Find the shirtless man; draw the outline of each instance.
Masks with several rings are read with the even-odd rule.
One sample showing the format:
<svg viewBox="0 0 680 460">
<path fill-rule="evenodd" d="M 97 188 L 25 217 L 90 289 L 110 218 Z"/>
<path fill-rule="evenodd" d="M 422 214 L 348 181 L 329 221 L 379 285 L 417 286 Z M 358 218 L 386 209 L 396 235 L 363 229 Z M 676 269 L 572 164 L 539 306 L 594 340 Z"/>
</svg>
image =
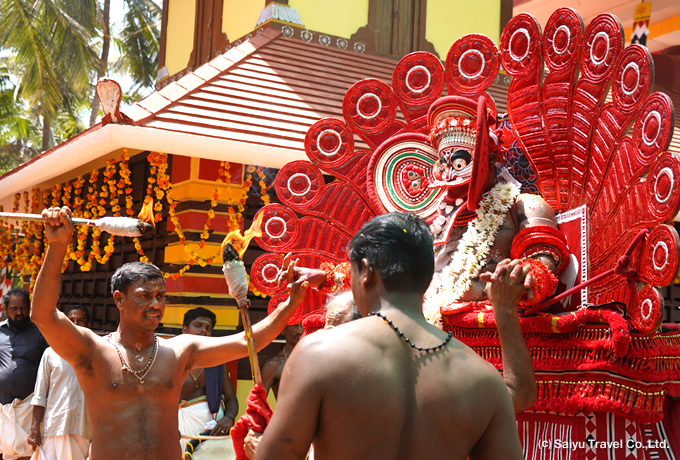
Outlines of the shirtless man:
<svg viewBox="0 0 680 460">
<path fill-rule="evenodd" d="M 262 369 L 262 378 L 265 390 L 268 394 L 270 389 L 273 393 L 274 397 L 278 399 L 278 392 L 280 380 L 285 365 L 289 356 L 301 337 L 303 330 L 302 325 L 299 323 L 292 325 L 287 325 L 284 329 L 283 333 L 285 340 L 282 350 L 275 356 L 268 360 Z"/>
<path fill-rule="evenodd" d="M 316 332 L 301 342 L 291 356 L 283 375 L 277 407 L 257 451 L 257 459 L 304 459 L 312 441 L 316 459 L 415 459 L 521 459 L 522 455 L 510 396 L 498 371 L 469 348 L 426 321 L 422 312 L 423 297 L 434 272 L 432 237 L 425 223 L 410 215 L 391 213 L 377 217 L 365 224 L 350 242 L 351 286 L 355 301 L 364 318 L 335 328 Z M 524 283 L 527 271 L 518 261 L 503 261 L 493 274 L 486 273 L 488 296 L 492 302 L 514 309 L 526 290 Z M 296 420 L 292 430 L 290 420 Z"/>
<path fill-rule="evenodd" d="M 88 329 L 78 328 L 56 309 L 59 293 L 61 267 L 73 234 L 72 213 L 69 208 L 51 208 L 42 211 L 49 245 L 35 287 L 31 309 L 31 316 L 55 351 L 73 366 L 85 396 L 93 431 L 93 438 L 90 453 L 91 460 L 112 460 L 122 458 L 134 458 L 140 460 L 181 459 L 178 428 L 177 409 L 181 387 L 191 369 L 210 367 L 248 355 L 244 333 L 217 338 L 185 334 L 159 341 L 154 333 L 162 319 L 165 306 L 165 289 L 162 271 L 150 264 L 136 262 L 121 266 L 112 277 L 113 297 L 121 315 L 117 331 L 106 337 L 100 337 Z M 254 327 L 254 338 L 257 350 L 261 349 L 278 335 L 303 298 L 307 284 L 293 290 L 289 300 Z"/>
<path fill-rule="evenodd" d="M 184 435 L 193 435 L 207 431 L 206 424 L 214 425 L 209 434 L 213 436 L 227 435 L 232 427 L 239 409 L 238 403 L 225 363 L 212 368 L 191 370 L 182 387 L 179 411 L 179 423 L 180 433 Z M 201 306 L 187 311 L 184 315 L 182 333 L 211 337 L 216 323 L 216 315 L 211 311 Z"/>
</svg>

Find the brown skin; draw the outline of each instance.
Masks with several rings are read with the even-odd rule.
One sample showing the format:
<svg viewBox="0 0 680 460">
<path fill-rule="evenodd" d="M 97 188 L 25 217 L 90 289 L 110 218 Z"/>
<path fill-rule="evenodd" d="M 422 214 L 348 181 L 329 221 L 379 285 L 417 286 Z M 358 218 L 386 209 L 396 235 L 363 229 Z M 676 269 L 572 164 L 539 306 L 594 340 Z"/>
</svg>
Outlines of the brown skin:
<svg viewBox="0 0 680 460">
<path fill-rule="evenodd" d="M 41 424 L 43 420 L 45 412 L 45 407 L 36 405 L 34 405 L 33 408 L 31 430 L 27 442 L 35 449 L 42 444 Z M 74 324 L 81 327 L 90 328 L 90 324 L 84 312 L 80 309 L 71 309 L 66 315 L 69 320 Z"/>
<path fill-rule="evenodd" d="M 244 333 L 217 338 L 183 334 L 160 342 L 156 361 L 142 384 L 132 375 L 123 371 L 116 348 L 105 339 L 89 330 L 75 326 L 56 308 L 60 283 L 61 266 L 73 234 L 72 214 L 69 208 L 51 208 L 43 211 L 48 248 L 36 282 L 31 311 L 31 317 L 55 351 L 73 366 L 84 393 L 93 430 L 93 439 L 90 452 L 91 460 L 116 460 L 122 458 L 134 458 L 140 460 L 181 459 L 177 417 L 177 404 L 182 386 L 190 369 L 210 367 L 248 355 Z M 120 324 L 111 339 L 121 350 L 126 361 L 136 370 L 141 369 L 149 360 L 155 337 L 154 331 L 162 319 L 165 307 L 165 290 L 163 278 L 154 280 L 134 282 L 126 292 L 114 291 L 113 296 L 120 313 Z M 291 292 L 291 298 L 254 327 L 254 339 L 258 351 L 278 335 L 303 298 L 308 284 Z M 137 344 L 141 347 L 142 363 L 135 361 Z M 289 275 L 292 281 L 294 264 Z"/>
<path fill-rule="evenodd" d="M 288 357 L 292 352 L 295 346 L 298 342 L 303 332 L 302 324 L 287 325 L 283 332 L 285 340 L 284 348 L 278 354 L 267 361 L 262 370 L 262 379 L 266 393 L 271 389 L 275 398 L 278 398 L 278 392 L 281 376 Z"/>
<path fill-rule="evenodd" d="M 518 302 L 506 296 L 496 296 L 492 299 L 489 295 L 493 308 L 502 351 L 503 369 L 503 379 L 512 399 L 514 409 L 518 413 L 534 405 L 537 397 L 537 390 L 532 360 L 521 329 L 517 312 Z M 294 272 L 296 279 L 290 286 L 305 282 L 314 287 L 321 287 L 325 281 L 325 272 L 321 270 L 302 267 L 295 267 Z M 499 260 L 485 267 L 489 271 L 481 275 L 477 284 L 481 290 L 480 295 L 486 297 L 487 282 L 495 280 L 494 273 L 503 273 L 510 259 Z M 509 254 L 509 245 L 515 232 L 500 232 L 496 240 L 497 244 L 504 244 L 503 241 L 507 241 Z M 532 288 L 533 280 L 529 275 L 523 278 L 523 293 Z M 519 276 L 520 271 L 525 275 L 526 270 L 522 271 L 515 261 L 513 267 L 515 277 Z M 287 273 L 288 265 L 284 259 L 284 269 L 281 273 Z M 511 226 L 512 219 L 506 219 L 506 224 L 509 220 Z M 550 260 L 543 263 L 549 264 Z"/>
<path fill-rule="evenodd" d="M 426 458 L 430 460 L 445 459 L 522 459 L 512 403 L 505 385 L 495 368 L 462 343 L 454 339 L 443 349 L 431 354 L 415 352 L 399 338 L 397 334 L 378 317 L 368 317 L 335 328 L 316 332 L 300 343 L 290 358 L 283 375 L 277 408 L 258 446 L 257 459 L 303 459 L 313 441 L 315 457 L 327 460 L 355 458 L 392 459 Z M 390 292 L 386 289 L 378 271 L 364 258 L 359 264 L 353 262 L 351 271 L 354 299 L 363 316 L 374 310 L 383 313 L 412 341 L 422 347 L 437 345 L 446 338 L 446 333 L 426 322 L 422 312 L 423 293 Z M 515 266 L 511 264 L 495 271 L 496 280 L 489 284 L 490 296 L 507 295 L 518 298 L 525 290 L 522 279 L 510 278 Z M 295 430 L 290 430 L 290 420 L 295 420 Z"/>
<path fill-rule="evenodd" d="M 353 320 L 352 313 L 353 301 L 352 292 L 348 291 L 333 298 L 330 303 L 326 306 L 326 318 L 325 329 L 330 329 Z M 244 441 L 244 449 L 247 458 L 251 459 L 255 458 L 256 451 L 263 433 L 250 430 L 249 431 Z"/>
<path fill-rule="evenodd" d="M 225 365 L 223 379 L 223 396 L 225 403 L 224 417 L 217 421 L 215 428 L 211 431 L 210 435 L 215 436 L 227 435 L 232 427 L 236 416 L 238 412 L 238 402 Z M 181 394 L 181 400 L 189 400 L 206 395 L 205 384 L 205 373 L 203 368 L 190 371 L 196 379 L 196 382 L 189 374 L 182 385 Z M 212 336 L 213 326 L 211 319 L 207 317 L 199 317 L 191 321 L 188 326 L 183 326 L 182 333 L 210 337 Z"/>
</svg>

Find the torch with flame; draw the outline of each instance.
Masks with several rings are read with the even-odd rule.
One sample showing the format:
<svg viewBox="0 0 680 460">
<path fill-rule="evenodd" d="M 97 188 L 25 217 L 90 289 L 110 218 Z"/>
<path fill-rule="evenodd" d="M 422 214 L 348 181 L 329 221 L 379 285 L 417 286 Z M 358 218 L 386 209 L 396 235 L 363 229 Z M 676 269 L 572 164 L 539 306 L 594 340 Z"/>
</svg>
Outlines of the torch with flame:
<svg viewBox="0 0 680 460">
<path fill-rule="evenodd" d="M 139 220 L 155 228 L 155 222 L 153 210 L 154 205 L 153 204 L 153 198 L 148 195 L 138 215 L 138 220 Z"/>
<path fill-rule="evenodd" d="M 254 383 L 261 383 L 262 379 L 257 355 L 252 334 L 252 327 L 248 311 L 250 303 L 247 297 L 249 287 L 246 270 L 242 259 L 252 238 L 261 236 L 261 224 L 263 215 L 261 212 L 256 218 L 250 228 L 242 235 L 238 229 L 227 234 L 221 246 L 221 251 L 224 263 L 223 270 L 229 293 L 237 302 L 242 319 L 253 377 Z"/>
</svg>

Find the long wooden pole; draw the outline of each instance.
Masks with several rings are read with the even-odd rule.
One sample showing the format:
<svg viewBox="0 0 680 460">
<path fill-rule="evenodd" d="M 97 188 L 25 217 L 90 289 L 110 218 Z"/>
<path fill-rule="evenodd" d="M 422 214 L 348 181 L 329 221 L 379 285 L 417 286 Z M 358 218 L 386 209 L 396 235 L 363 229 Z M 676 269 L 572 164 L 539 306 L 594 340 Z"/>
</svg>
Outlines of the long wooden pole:
<svg viewBox="0 0 680 460">
<path fill-rule="evenodd" d="M 255 346 L 253 336 L 252 327 L 248 310 L 250 306 L 250 300 L 246 300 L 243 305 L 239 305 L 239 309 L 242 319 L 245 336 L 248 349 L 249 358 L 252 372 L 253 380 L 255 384 L 262 383 L 262 379 L 257 352 Z"/>
</svg>

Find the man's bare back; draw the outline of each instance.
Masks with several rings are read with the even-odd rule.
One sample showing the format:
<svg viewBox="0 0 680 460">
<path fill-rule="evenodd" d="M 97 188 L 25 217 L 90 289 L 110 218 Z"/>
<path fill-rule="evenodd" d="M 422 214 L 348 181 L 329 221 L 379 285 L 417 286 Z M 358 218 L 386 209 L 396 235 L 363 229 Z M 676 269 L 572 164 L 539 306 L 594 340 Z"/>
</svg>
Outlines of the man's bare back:
<svg viewBox="0 0 680 460">
<path fill-rule="evenodd" d="M 494 431 L 497 417 L 507 417 L 506 423 L 514 424 L 511 400 L 498 371 L 465 345 L 452 338 L 441 351 L 428 354 L 418 352 L 405 345 L 394 331 L 378 317 L 369 317 L 329 330 L 319 331 L 299 343 L 284 372 L 304 375 L 293 382 L 283 380 L 276 411 L 294 407 L 296 415 L 294 436 L 309 425 L 304 421 L 311 415 L 316 405 L 320 407 L 317 424 L 320 429 L 313 438 L 315 457 L 321 459 L 465 459 L 470 451 L 484 447 L 485 433 Z M 402 329 L 403 334 L 420 346 L 439 345 L 447 336 L 438 329 L 413 324 Z M 411 320 L 402 321 L 396 309 L 386 313 L 394 324 L 409 324 Z M 504 406 L 507 410 L 498 412 L 498 405 Z M 265 431 L 266 435 L 276 438 L 276 434 Z M 356 354 L 347 350 L 362 350 Z M 507 445 L 512 446 L 512 439 L 508 439 Z"/>
<path fill-rule="evenodd" d="M 362 227 L 349 244 L 352 292 L 359 311 L 366 317 L 328 330 L 319 331 L 301 340 L 284 368 L 276 410 L 258 446 L 256 458 L 281 460 L 304 459 L 311 443 L 316 459 L 466 459 L 522 459 L 510 394 L 498 371 L 469 348 L 426 321 L 422 312 L 423 295 L 431 279 L 434 268 L 431 236 L 425 224 L 413 216 L 393 213 L 377 217 Z M 518 261 L 502 261 L 495 273 L 486 275 L 489 299 L 501 298 L 515 306 L 525 292 L 524 281 L 527 272 Z"/>
</svg>

